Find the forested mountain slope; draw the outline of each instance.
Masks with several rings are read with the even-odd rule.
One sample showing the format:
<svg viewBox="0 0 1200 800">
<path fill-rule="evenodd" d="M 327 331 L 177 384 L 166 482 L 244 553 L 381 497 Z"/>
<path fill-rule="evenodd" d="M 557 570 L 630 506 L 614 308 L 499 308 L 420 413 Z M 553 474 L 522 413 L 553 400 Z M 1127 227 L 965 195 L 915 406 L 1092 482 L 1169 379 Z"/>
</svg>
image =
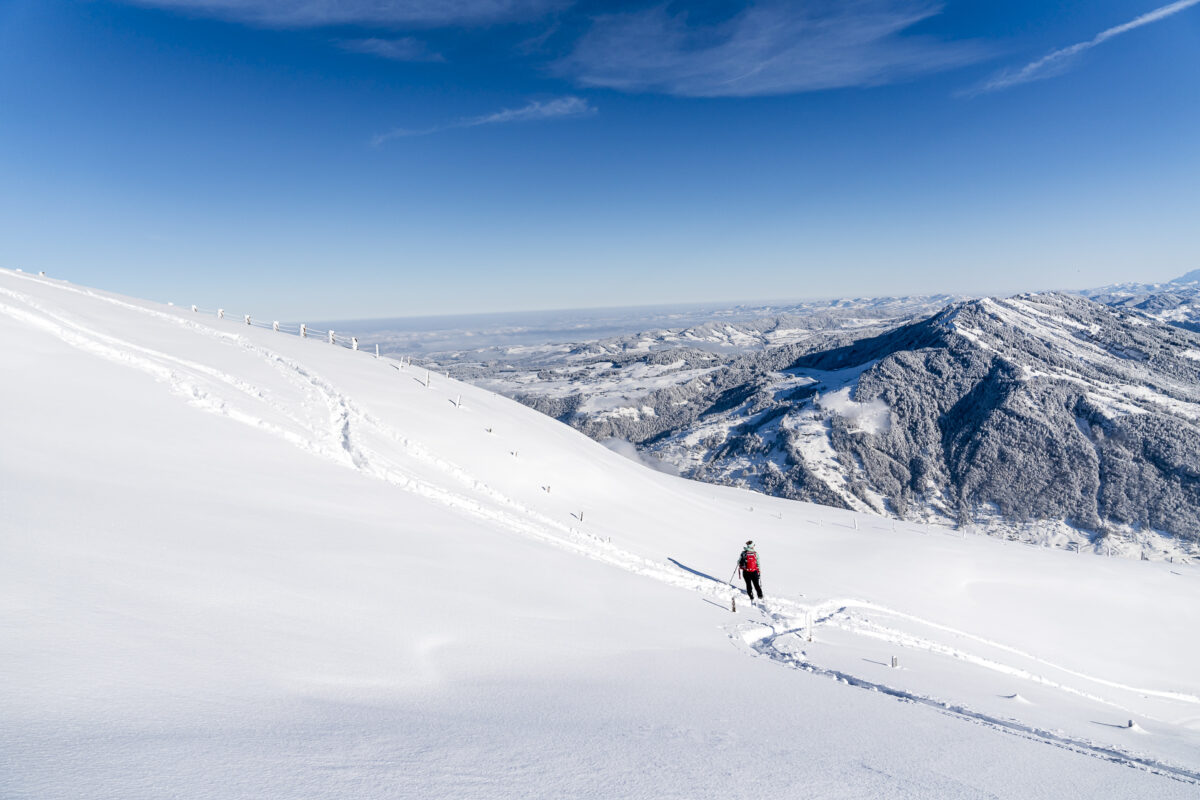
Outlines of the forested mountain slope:
<svg viewBox="0 0 1200 800">
<path fill-rule="evenodd" d="M 1095 535 L 1111 530 L 1153 530 L 1195 539 L 1200 526 L 1200 336 L 1133 311 L 1061 293 L 968 301 L 951 305 L 930 318 L 881 334 L 811 351 L 796 345 L 743 356 L 684 384 L 652 392 L 623 413 L 559 415 L 595 438 L 622 437 L 673 463 L 695 478 L 756 488 L 772 494 L 905 517 L 933 515 L 963 523 L 998 518 L 1015 521 L 1057 520 Z"/>
</svg>

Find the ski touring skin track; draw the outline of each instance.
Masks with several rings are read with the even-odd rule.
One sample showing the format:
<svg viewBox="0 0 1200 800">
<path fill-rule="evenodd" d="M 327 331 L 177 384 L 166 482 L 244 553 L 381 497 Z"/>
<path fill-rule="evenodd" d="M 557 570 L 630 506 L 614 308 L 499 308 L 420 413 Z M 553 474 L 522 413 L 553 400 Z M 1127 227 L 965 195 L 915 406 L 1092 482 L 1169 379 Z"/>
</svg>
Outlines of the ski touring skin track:
<svg viewBox="0 0 1200 800">
<path fill-rule="evenodd" d="M 752 653 L 789 668 L 832 679 L 851 687 L 884 694 L 900 701 L 922 705 L 942 714 L 974 724 L 982 725 L 1003 733 L 1061 748 L 1076 753 L 1148 772 L 1192 785 L 1200 786 L 1200 772 L 1122 750 L 1118 747 L 1101 744 L 976 711 L 967 707 L 862 678 L 846 671 L 821 666 L 805 657 L 803 650 L 799 653 L 781 649 L 779 643 L 788 637 L 796 637 L 806 633 L 808 629 L 802 626 L 792 627 L 784 626 L 781 631 L 771 624 L 757 623 L 758 632 L 741 630 L 742 636 L 730 635 L 743 641 Z M 786 618 L 778 614 L 769 614 L 773 622 L 783 622 Z M 823 620 L 814 619 L 814 628 L 822 624 Z"/>
</svg>

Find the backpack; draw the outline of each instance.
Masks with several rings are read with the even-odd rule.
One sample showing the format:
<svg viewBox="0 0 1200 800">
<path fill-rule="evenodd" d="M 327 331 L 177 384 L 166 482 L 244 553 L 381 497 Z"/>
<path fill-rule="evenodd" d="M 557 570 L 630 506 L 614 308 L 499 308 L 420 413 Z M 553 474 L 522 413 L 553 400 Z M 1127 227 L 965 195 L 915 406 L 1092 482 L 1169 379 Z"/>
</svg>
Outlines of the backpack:
<svg viewBox="0 0 1200 800">
<path fill-rule="evenodd" d="M 759 571 L 756 552 L 752 550 L 744 551 L 743 558 L 743 570 L 750 572 L 757 572 Z"/>
</svg>

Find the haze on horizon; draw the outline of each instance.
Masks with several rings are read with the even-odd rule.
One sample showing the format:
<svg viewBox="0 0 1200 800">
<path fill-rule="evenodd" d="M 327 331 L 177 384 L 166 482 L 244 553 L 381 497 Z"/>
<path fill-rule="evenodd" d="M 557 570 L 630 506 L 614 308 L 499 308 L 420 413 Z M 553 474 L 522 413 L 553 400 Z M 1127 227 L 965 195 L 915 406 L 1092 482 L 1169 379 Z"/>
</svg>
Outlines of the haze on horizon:
<svg viewBox="0 0 1200 800">
<path fill-rule="evenodd" d="M 248 310 L 284 318 L 345 319 L 688 304 L 730 305 L 751 298 L 1010 293 L 1168 280 L 1200 267 L 1200 140 L 1200 0 L 1089 3 L 1054 9 L 1035 2 L 725 2 L 688 3 L 464 0 L 450 11 L 415 0 L 284 2 L 261 0 L 8 0 L 0 18 L 0 266 L 36 271 L 135 296 Z"/>
</svg>

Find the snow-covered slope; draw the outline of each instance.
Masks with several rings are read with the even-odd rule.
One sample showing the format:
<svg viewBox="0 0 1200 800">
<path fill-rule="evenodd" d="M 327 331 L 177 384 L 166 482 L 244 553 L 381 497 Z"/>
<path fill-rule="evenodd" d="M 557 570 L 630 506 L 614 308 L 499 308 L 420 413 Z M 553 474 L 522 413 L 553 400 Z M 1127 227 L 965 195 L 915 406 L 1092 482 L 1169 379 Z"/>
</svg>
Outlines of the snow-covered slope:
<svg viewBox="0 0 1200 800">
<path fill-rule="evenodd" d="M 480 389 L 325 343 L 13 272 L 0 272 L 0 794 L 6 798 L 317 797 L 1192 797 L 1200 786 L 1200 686 L 1196 671 L 1200 573 L 1188 566 L 1086 557 L 704 485 L 649 471 L 531 409 Z M 724 581 L 745 538 L 758 542 L 768 599 L 762 608 L 747 607 Z"/>
</svg>

